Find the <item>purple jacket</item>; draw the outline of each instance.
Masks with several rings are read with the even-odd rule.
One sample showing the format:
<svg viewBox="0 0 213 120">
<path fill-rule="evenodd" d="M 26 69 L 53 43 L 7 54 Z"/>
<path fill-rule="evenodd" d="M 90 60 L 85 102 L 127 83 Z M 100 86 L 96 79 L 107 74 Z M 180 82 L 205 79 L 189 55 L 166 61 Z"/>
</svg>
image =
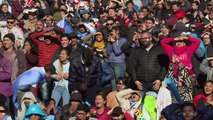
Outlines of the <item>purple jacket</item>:
<svg viewBox="0 0 213 120">
<path fill-rule="evenodd" d="M 11 96 L 13 94 L 13 90 L 11 81 L 12 69 L 12 65 L 10 61 L 5 57 L 1 58 L 0 59 L 0 87 L 1 85 L 0 89 L 0 93 L 6 96 L 7 97 Z"/>
</svg>

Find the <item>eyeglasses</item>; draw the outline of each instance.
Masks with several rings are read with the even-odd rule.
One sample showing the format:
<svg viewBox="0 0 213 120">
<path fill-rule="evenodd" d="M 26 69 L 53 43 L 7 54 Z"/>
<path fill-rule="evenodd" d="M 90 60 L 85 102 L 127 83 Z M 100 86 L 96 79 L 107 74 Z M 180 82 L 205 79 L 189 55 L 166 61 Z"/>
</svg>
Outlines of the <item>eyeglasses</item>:
<svg viewBox="0 0 213 120">
<path fill-rule="evenodd" d="M 86 114 L 84 113 L 77 112 L 77 116 L 84 116 Z"/>
<path fill-rule="evenodd" d="M 108 24 L 110 23 L 105 24 L 108 26 L 111 26 L 115 23 Z"/>
<path fill-rule="evenodd" d="M 7 21 L 7 24 L 13 24 L 15 23 L 11 21 Z"/>
</svg>

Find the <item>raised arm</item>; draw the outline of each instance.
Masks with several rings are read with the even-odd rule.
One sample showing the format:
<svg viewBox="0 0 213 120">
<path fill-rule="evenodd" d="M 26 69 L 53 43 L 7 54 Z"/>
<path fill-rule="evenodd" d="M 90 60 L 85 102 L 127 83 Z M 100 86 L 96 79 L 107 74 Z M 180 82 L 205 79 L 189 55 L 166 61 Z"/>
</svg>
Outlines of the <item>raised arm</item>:
<svg viewBox="0 0 213 120">
<path fill-rule="evenodd" d="M 160 42 L 163 49 L 169 57 L 172 52 L 173 50 L 173 47 L 170 45 L 169 44 L 174 41 L 174 38 L 165 38 L 160 41 Z"/>
<path fill-rule="evenodd" d="M 122 54 L 124 52 L 121 51 L 121 47 L 126 41 L 127 43 L 127 39 L 125 38 L 121 38 L 123 39 L 118 40 L 112 44 L 113 51 L 116 56 L 118 56 Z"/>
<path fill-rule="evenodd" d="M 38 32 L 40 33 L 35 33 L 31 34 L 32 41 L 34 42 L 37 47 L 38 47 L 41 42 L 41 41 L 38 40 L 38 38 L 44 36 L 44 32 Z"/>
<path fill-rule="evenodd" d="M 206 59 L 204 59 L 200 65 L 200 71 L 206 74 L 211 71 L 209 67 L 207 66 L 208 62 L 208 61 L 207 57 Z"/>
</svg>

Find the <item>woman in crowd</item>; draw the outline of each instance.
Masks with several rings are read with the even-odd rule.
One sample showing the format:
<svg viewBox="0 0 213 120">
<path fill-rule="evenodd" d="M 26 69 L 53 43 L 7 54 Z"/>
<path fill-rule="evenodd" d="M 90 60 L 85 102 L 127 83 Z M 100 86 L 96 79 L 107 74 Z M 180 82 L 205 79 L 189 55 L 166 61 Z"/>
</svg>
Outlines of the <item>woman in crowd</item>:
<svg viewBox="0 0 213 120">
<path fill-rule="evenodd" d="M 38 52 L 36 47 L 32 41 L 33 40 L 31 40 L 28 38 L 27 38 L 24 43 L 24 45 L 23 50 L 26 58 L 27 64 L 27 69 L 29 69 L 35 66 L 37 66 L 38 62 Z"/>
<path fill-rule="evenodd" d="M 112 89 L 115 90 L 116 88 L 116 81 L 117 81 L 119 77 L 123 77 L 126 70 L 125 58 L 125 54 L 121 51 L 121 47 L 126 41 L 127 43 L 127 39 L 123 37 L 123 30 L 122 32 L 121 27 L 116 26 L 114 27 L 113 27 L 109 37 L 108 40 L 107 50 L 107 54 L 109 57 L 109 63 L 113 69 L 115 74 L 115 79 L 113 81 L 112 85 Z"/>
<path fill-rule="evenodd" d="M 204 59 L 200 65 L 200 69 L 203 73 L 207 75 L 207 82 L 209 80 L 213 80 L 213 57 L 209 57 L 209 58 Z"/>
<path fill-rule="evenodd" d="M 196 107 L 200 107 L 207 106 L 211 108 L 213 108 L 213 81 L 208 81 L 204 84 L 203 93 L 199 94 L 196 96 L 195 96 L 194 100 L 194 104 Z"/>
<path fill-rule="evenodd" d="M 95 106 L 93 107 L 91 107 L 91 111 L 90 112 L 92 116 L 97 118 L 98 119 L 104 114 L 108 112 L 110 109 L 110 108 L 106 106 L 106 98 L 105 94 L 100 92 L 100 94 L 99 92 L 96 96 L 95 102 Z M 105 119 L 107 120 L 111 120 L 111 118 L 107 118 L 109 119 Z"/>
<path fill-rule="evenodd" d="M 50 99 L 47 103 L 45 110 L 46 114 L 47 114 L 47 116 L 54 118 L 56 118 L 54 117 L 58 114 L 58 110 L 56 106 L 55 105 L 55 100 L 54 99 Z"/>
<path fill-rule="evenodd" d="M 52 64 L 55 66 L 57 74 L 55 77 L 56 80 L 54 82 L 54 90 L 53 88 L 51 99 L 52 97 L 55 101 L 55 105 L 58 106 L 58 104 L 61 98 L 62 98 L 63 102 L 63 106 L 67 104 L 69 104 L 70 95 L 69 93 L 68 84 L 68 80 L 67 80 L 69 76 L 69 69 L 70 65 L 69 58 L 70 53 L 68 49 L 64 48 L 63 48 L 60 50 L 59 59 L 58 59 Z"/>
<path fill-rule="evenodd" d="M 206 32 L 201 35 L 201 36 L 204 43 L 206 47 L 207 50 L 208 46 L 212 45 L 211 44 L 211 42 L 210 33 L 208 32 Z"/>
</svg>

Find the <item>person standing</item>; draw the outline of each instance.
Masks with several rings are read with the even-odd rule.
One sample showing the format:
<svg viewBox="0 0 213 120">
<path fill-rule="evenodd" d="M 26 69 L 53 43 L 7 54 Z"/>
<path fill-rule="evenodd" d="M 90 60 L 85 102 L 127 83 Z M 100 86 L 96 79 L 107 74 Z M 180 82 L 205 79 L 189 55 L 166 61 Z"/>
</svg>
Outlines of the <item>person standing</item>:
<svg viewBox="0 0 213 120">
<path fill-rule="evenodd" d="M 135 49 L 133 59 L 132 58 L 133 69 L 131 69 L 132 77 L 133 80 L 138 89 L 138 90 L 153 91 L 157 92 L 159 90 L 161 83 L 162 80 L 164 80 L 164 78 L 167 72 L 167 68 L 166 70 L 167 65 L 164 63 L 167 63 L 168 59 L 168 58 L 161 47 L 153 44 L 152 41 L 152 35 L 148 32 L 144 32 L 140 34 L 136 34 L 133 38 L 134 39 L 138 39 L 139 41 L 140 47 Z"/>
</svg>

